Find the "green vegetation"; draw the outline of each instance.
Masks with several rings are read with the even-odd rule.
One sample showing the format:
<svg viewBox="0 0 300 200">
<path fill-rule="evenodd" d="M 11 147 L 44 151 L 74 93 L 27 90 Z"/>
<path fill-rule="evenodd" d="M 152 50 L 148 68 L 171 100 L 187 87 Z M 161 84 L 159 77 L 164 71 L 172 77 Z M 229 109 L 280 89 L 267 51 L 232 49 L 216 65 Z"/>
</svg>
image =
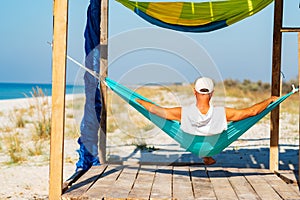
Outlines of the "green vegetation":
<svg viewBox="0 0 300 200">
<path fill-rule="evenodd" d="M 270 96 L 271 96 L 271 85 L 268 83 L 264 83 L 260 81 L 254 82 L 247 80 L 242 81 L 228 79 L 224 81 L 224 86 L 226 91 L 226 95 L 227 97 L 231 97 L 246 98 L 250 100 L 249 102 L 245 102 L 241 104 L 237 105 L 242 107 L 249 106 L 262 100 Z M 282 108 L 281 112 L 286 112 L 291 114 L 295 114 L 299 112 L 299 105 L 298 107 L 299 102 L 297 99 L 299 98 L 298 95 L 293 95 L 279 106 Z M 290 81 L 282 83 L 282 95 L 286 94 L 292 90 L 292 84 L 295 84 L 296 87 L 298 87 L 298 81 L 296 80 L 290 80 Z"/>
<path fill-rule="evenodd" d="M 48 150 L 46 150 L 48 146 L 51 133 L 51 105 L 50 98 L 46 96 L 42 89 L 37 87 L 32 89 L 31 97 L 27 97 L 27 104 L 25 104 L 26 108 L 12 108 L 12 110 L 6 113 L 2 113 L 0 117 L 4 117 L 8 120 L 2 123 L 0 127 L 1 134 L 0 137 L 0 151 L 9 156 L 10 160 L 5 164 L 19 164 L 32 158 L 29 157 L 39 156 L 48 154 Z M 70 108 L 66 113 L 65 134 L 66 138 L 74 138 L 78 137 L 78 128 L 74 124 L 74 117 L 73 112 L 69 112 Z"/>
<path fill-rule="evenodd" d="M 74 114 L 70 113 L 68 114 L 66 114 L 66 118 L 70 118 L 70 119 L 74 118 Z"/>
<path fill-rule="evenodd" d="M 118 129 L 118 127 L 114 121 L 113 120 L 109 120 L 109 123 L 107 125 L 107 132 L 110 133 L 111 133 Z"/>
<path fill-rule="evenodd" d="M 15 133 L 6 135 L 3 140 L 4 140 L 8 154 L 9 155 L 11 160 L 9 163 L 10 164 L 16 163 L 20 163 L 26 160 L 22 153 L 23 152 L 22 141 L 18 132 Z"/>
<path fill-rule="evenodd" d="M 4 133 L 8 133 L 13 131 L 13 128 L 12 127 L 8 125 L 5 125 L 1 127 L 0 130 L 0 131 Z"/>
<path fill-rule="evenodd" d="M 132 144 L 137 147 L 136 148 L 136 149 L 141 151 L 145 151 L 152 152 L 158 150 L 158 148 L 156 148 L 153 146 L 149 146 L 145 143 L 136 144 L 134 143 Z"/>
<path fill-rule="evenodd" d="M 9 117 L 11 123 L 14 124 L 14 127 L 19 128 L 24 128 L 25 126 L 25 121 L 23 115 L 24 117 L 24 112 L 20 110 L 13 110 L 15 111 L 11 111 Z"/>
<path fill-rule="evenodd" d="M 78 127 L 79 125 L 72 123 L 67 123 L 65 126 L 65 138 L 70 139 L 74 139 L 79 137 L 79 127 Z"/>
<path fill-rule="evenodd" d="M 143 128 L 144 131 L 148 131 L 153 129 L 155 127 L 154 124 L 150 123 L 152 124 L 146 124 Z"/>
<path fill-rule="evenodd" d="M 246 79 L 242 81 L 230 79 L 226 79 L 223 83 L 226 90 L 227 95 L 231 95 L 231 92 L 236 94 L 232 96 L 239 97 L 245 97 L 242 95 L 248 95 L 252 93 L 259 94 L 270 94 L 271 90 L 271 86 L 270 83 L 264 83 L 261 81 L 253 82 L 250 80 Z M 298 81 L 296 79 L 292 79 L 292 80 L 285 82 L 285 80 L 282 84 L 282 93 L 284 94 L 290 92 L 292 89 L 291 85 L 295 84 L 296 87 L 298 85 Z"/>
<path fill-rule="evenodd" d="M 43 155 L 44 151 L 43 152 L 44 146 L 44 142 L 41 140 L 37 140 L 39 141 L 34 141 L 33 147 L 31 149 L 29 146 L 28 151 L 28 155 L 31 156 L 38 156 Z"/>
</svg>

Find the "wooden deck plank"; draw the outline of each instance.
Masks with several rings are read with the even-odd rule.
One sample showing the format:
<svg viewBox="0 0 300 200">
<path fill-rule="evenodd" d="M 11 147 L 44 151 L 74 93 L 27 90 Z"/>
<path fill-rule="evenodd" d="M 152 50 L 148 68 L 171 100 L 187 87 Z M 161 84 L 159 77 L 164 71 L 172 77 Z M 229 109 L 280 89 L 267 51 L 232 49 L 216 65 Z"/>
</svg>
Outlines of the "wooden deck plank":
<svg viewBox="0 0 300 200">
<path fill-rule="evenodd" d="M 226 174 L 224 169 L 222 168 L 208 168 L 208 174 L 210 178 L 212 184 L 217 198 L 219 200 L 237 200 L 238 198 L 229 181 Z"/>
<path fill-rule="evenodd" d="M 64 181 L 62 189 L 62 193 L 65 193 L 72 185 L 74 183 L 86 172 L 82 170 L 79 171 L 75 172 L 72 176 L 65 181 Z"/>
<path fill-rule="evenodd" d="M 102 199 L 109 189 L 110 189 L 111 185 L 113 185 L 120 174 L 124 167 L 125 166 L 115 165 L 109 165 L 106 169 L 105 171 L 93 185 L 86 193 L 82 195 L 82 198 L 101 199 Z"/>
<path fill-rule="evenodd" d="M 136 180 L 132 189 L 129 194 L 128 198 L 126 199 L 131 199 L 131 200 L 135 199 L 139 199 L 141 200 L 145 199 L 146 200 L 150 198 L 151 191 L 155 173 L 156 167 L 156 166 L 147 165 L 145 166 L 141 166 L 138 173 Z"/>
<path fill-rule="evenodd" d="M 186 199 L 219 200 L 228 199 L 232 200 L 236 199 L 245 200 L 257 199 L 266 200 L 285 200 L 300 199 L 300 192 L 297 184 L 288 184 L 275 174 L 266 169 L 222 168 L 209 167 L 207 172 L 203 166 L 163 166 L 135 165 L 131 166 L 113 165 L 103 165 L 93 167 L 79 178 L 62 196 L 61 198 L 65 200 L 70 199 L 74 200 L 79 199 L 137 199 L 149 199 L 153 200 L 160 199 Z"/>
<path fill-rule="evenodd" d="M 298 185 L 299 184 L 290 184 L 292 185 L 288 185 L 299 195 L 300 195 L 300 189 Z"/>
<path fill-rule="evenodd" d="M 173 198 L 176 199 L 184 199 L 182 200 L 194 199 L 193 190 L 191 181 L 190 176 L 189 167 L 185 166 L 179 166 L 173 168 Z"/>
<path fill-rule="evenodd" d="M 292 183 L 297 184 L 297 182 L 298 178 L 296 173 L 298 173 L 293 171 L 294 170 L 278 170 L 280 171 L 275 171 L 276 174 L 283 180 L 288 183 Z"/>
<path fill-rule="evenodd" d="M 247 180 L 243 175 L 244 174 L 240 173 L 238 169 L 234 168 L 226 168 L 226 174 L 230 183 L 236 194 L 240 200 L 259 200 L 260 198 L 251 186 Z"/>
<path fill-rule="evenodd" d="M 104 195 L 104 199 L 126 199 L 128 196 L 136 179 L 137 174 L 139 169 L 139 166 L 135 165 L 137 166 L 126 166 L 114 184 L 112 185 L 111 186 L 110 190 Z"/>
<path fill-rule="evenodd" d="M 172 173 L 173 167 L 171 166 L 158 166 L 155 172 L 155 175 L 150 196 L 150 198 L 151 200 L 160 199 L 171 199 L 172 197 Z"/>
<path fill-rule="evenodd" d="M 268 173 L 260 171 L 258 171 L 262 169 L 239 169 L 239 171 L 243 173 L 245 177 L 252 186 L 255 191 L 262 200 L 271 200 L 269 199 L 276 200 L 282 200 L 282 199 L 276 192 L 268 183 L 263 177 L 264 176 L 268 174 Z M 271 173 L 270 170 L 269 173 Z"/>
<path fill-rule="evenodd" d="M 264 175 L 263 177 L 283 199 L 288 200 L 296 199 L 300 199 L 300 195 L 295 192 L 289 185 L 276 175 L 274 174 L 266 174 L 268 175 Z"/>
<path fill-rule="evenodd" d="M 191 177 L 193 186 L 194 194 L 195 199 L 216 200 L 215 191 L 214 193 L 213 187 L 204 167 L 199 167 L 191 166 L 190 169 Z"/>
<path fill-rule="evenodd" d="M 73 184 L 71 188 L 70 188 L 62 195 L 62 199 L 66 199 L 64 200 L 71 199 L 77 199 L 85 193 L 88 189 L 100 176 L 104 171 L 106 169 L 107 165 L 103 165 L 99 166 L 93 166 L 84 174 Z"/>
</svg>

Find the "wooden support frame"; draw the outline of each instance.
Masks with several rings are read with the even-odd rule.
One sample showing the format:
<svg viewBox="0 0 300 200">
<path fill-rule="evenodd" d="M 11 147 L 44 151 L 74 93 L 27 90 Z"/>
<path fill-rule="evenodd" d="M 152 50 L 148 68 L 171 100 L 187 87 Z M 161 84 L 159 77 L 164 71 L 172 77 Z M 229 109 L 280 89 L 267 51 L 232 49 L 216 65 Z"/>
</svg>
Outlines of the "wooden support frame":
<svg viewBox="0 0 300 200">
<path fill-rule="evenodd" d="M 100 63 L 100 74 L 103 78 L 107 77 L 108 71 L 108 0 L 101 0 L 101 13 L 100 34 L 100 50 L 101 54 Z M 100 126 L 99 147 L 99 154 L 101 164 L 106 163 L 106 136 L 107 114 L 107 90 L 106 85 L 101 82 L 100 81 L 101 96 L 102 100 L 102 104 L 101 119 Z"/>
<path fill-rule="evenodd" d="M 300 30 L 298 33 L 298 84 L 300 87 Z M 299 144 L 298 149 L 299 147 L 298 152 L 299 150 L 298 166 L 298 183 L 300 183 L 299 178 L 300 180 L 300 172 L 299 168 L 300 164 L 300 147 L 299 149 L 300 145 L 300 104 L 299 106 Z M 300 101 L 300 91 L 299 93 L 299 103 Z"/>
<path fill-rule="evenodd" d="M 272 80 L 271 95 L 277 96 L 281 96 L 281 62 L 282 40 L 282 33 L 281 33 L 283 17 L 283 0 L 275 0 L 274 9 L 274 17 L 273 40 L 273 45 L 272 68 Z M 276 107 L 271 113 L 271 119 L 270 142 L 270 151 L 269 166 L 270 170 L 274 172 L 278 170 L 279 154 L 279 122 L 280 106 Z"/>
<path fill-rule="evenodd" d="M 283 27 L 281 30 L 281 32 L 300 32 L 300 28 L 296 27 L 292 28 L 293 27 Z"/>
<path fill-rule="evenodd" d="M 63 173 L 64 142 L 65 102 L 66 71 L 66 60 L 67 38 L 68 10 L 68 0 L 54 0 L 53 14 L 54 16 L 53 21 L 53 41 L 52 64 L 52 106 L 51 127 L 50 150 L 50 166 L 49 175 L 50 179 L 49 184 L 49 199 L 52 200 L 61 198 L 62 191 Z"/>
<path fill-rule="evenodd" d="M 273 41 L 273 46 L 272 69 L 272 89 L 271 94 L 277 96 L 281 95 L 281 80 L 280 76 L 281 72 L 281 63 L 282 41 L 282 33 L 291 32 L 298 32 L 298 81 L 300 86 L 300 27 L 283 27 L 283 0 L 275 0 L 274 11 L 274 18 Z M 271 120 L 270 143 L 270 157 L 269 161 L 270 167 L 269 165 L 270 170 L 274 172 L 280 168 L 278 163 L 279 159 L 279 130 L 280 106 L 279 106 L 271 112 Z M 300 165 L 300 147 L 299 149 L 299 167 Z M 298 167 L 298 177 L 300 177 L 300 171 Z M 300 119 L 299 121 L 299 136 L 300 134 Z M 299 116 L 300 114 L 300 106 L 299 108 Z M 299 148 L 300 146 L 300 138 L 299 140 Z M 300 93 L 299 95 L 299 102 L 300 100 Z"/>
<path fill-rule="evenodd" d="M 49 199 L 60 199 L 62 192 L 63 167 L 64 135 L 65 113 L 65 97 L 66 75 L 66 62 L 68 11 L 68 0 L 54 0 L 53 15 L 54 15 L 53 42 L 52 67 L 52 115 L 51 130 L 52 130 L 50 146 L 50 166 Z M 282 42 L 282 32 L 299 32 L 300 28 L 282 28 L 283 14 L 283 0 L 275 0 L 274 13 L 273 47 L 272 68 L 272 95 L 280 95 L 280 78 Z M 108 60 L 108 0 L 101 0 L 101 30 L 100 43 L 101 57 L 100 59 L 101 73 L 102 78 L 107 76 Z M 279 151 L 278 152 L 279 134 L 279 107 L 271 113 L 270 166 L 270 170 L 274 171 L 278 170 Z M 106 163 L 106 123 L 107 115 L 106 111 L 107 99 L 106 95 L 107 91 L 106 86 L 101 83 L 102 101 L 103 104 L 101 116 L 101 127 L 99 144 L 100 152 L 100 159 L 101 163 Z M 298 53 L 299 75 L 300 73 L 300 33 L 298 33 Z M 300 148 L 299 150 L 299 166 L 300 164 Z M 299 136 L 300 134 L 300 119 L 299 121 Z M 300 74 L 299 76 L 299 85 L 300 83 Z M 299 147 L 300 145 L 300 138 L 299 140 Z"/>
</svg>

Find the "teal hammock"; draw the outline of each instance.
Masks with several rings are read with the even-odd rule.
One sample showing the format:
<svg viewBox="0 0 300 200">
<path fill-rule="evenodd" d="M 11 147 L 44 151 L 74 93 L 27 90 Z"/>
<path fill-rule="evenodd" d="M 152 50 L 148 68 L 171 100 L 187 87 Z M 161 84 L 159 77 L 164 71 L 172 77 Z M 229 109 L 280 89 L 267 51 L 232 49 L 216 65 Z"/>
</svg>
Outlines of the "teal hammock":
<svg viewBox="0 0 300 200">
<path fill-rule="evenodd" d="M 143 106 L 136 102 L 135 99 L 140 99 L 154 103 L 148 99 L 140 95 L 126 87 L 106 77 L 105 81 L 107 86 L 113 91 L 127 102 L 134 108 L 166 133 L 177 142 L 181 145 L 181 147 L 194 154 L 200 156 L 212 156 L 218 154 L 236 140 L 244 133 L 266 115 L 282 102 L 294 93 L 298 91 L 298 89 L 293 89 L 293 91 L 281 97 L 276 101 L 272 103 L 262 112 L 256 116 L 250 117 L 240 121 L 232 122 L 228 123 L 228 129 L 219 134 L 210 136 L 202 136 L 194 135 L 184 132 L 180 129 L 180 125 L 178 121 L 167 120 L 156 115 L 152 114 L 146 110 Z"/>
</svg>

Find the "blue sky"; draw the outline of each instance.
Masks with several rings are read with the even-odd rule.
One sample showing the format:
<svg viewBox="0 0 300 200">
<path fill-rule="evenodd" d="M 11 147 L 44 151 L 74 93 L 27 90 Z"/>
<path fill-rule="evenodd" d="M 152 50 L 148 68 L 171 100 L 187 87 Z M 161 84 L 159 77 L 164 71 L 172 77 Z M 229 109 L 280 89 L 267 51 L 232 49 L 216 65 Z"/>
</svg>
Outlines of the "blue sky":
<svg viewBox="0 0 300 200">
<path fill-rule="evenodd" d="M 3 2 L 0 8 L 0 45 L 0 82 L 41 83 L 51 83 L 51 49 L 47 42 L 52 40 L 52 16 L 53 0 L 29 0 L 23 1 L 11 0 Z M 261 80 L 267 82 L 271 81 L 271 71 L 273 15 L 273 3 L 261 12 L 229 27 L 216 31 L 208 33 L 175 33 L 181 34 L 195 41 L 206 51 L 217 67 L 222 77 L 242 80 L 247 79 L 256 81 Z M 86 17 L 86 12 L 89 0 L 74 0 L 69 2 L 69 13 L 68 54 L 83 64 L 84 54 L 83 46 L 84 44 L 83 35 Z M 144 21 L 129 10 L 117 2 L 110 1 L 109 14 L 109 36 L 112 37 L 121 33 L 135 29 L 144 28 L 154 28 L 154 26 Z M 282 70 L 287 80 L 296 78 L 298 71 L 297 44 L 297 34 L 293 33 L 285 33 L 283 36 L 283 57 Z M 300 15 L 299 0 L 285 1 L 284 26 L 300 26 Z M 78 71 L 78 67 L 68 61 L 67 78 L 68 83 L 72 83 L 76 78 Z M 112 77 L 116 76 L 118 71 L 111 70 L 110 74 Z M 168 62 L 169 68 L 177 63 Z"/>
</svg>

